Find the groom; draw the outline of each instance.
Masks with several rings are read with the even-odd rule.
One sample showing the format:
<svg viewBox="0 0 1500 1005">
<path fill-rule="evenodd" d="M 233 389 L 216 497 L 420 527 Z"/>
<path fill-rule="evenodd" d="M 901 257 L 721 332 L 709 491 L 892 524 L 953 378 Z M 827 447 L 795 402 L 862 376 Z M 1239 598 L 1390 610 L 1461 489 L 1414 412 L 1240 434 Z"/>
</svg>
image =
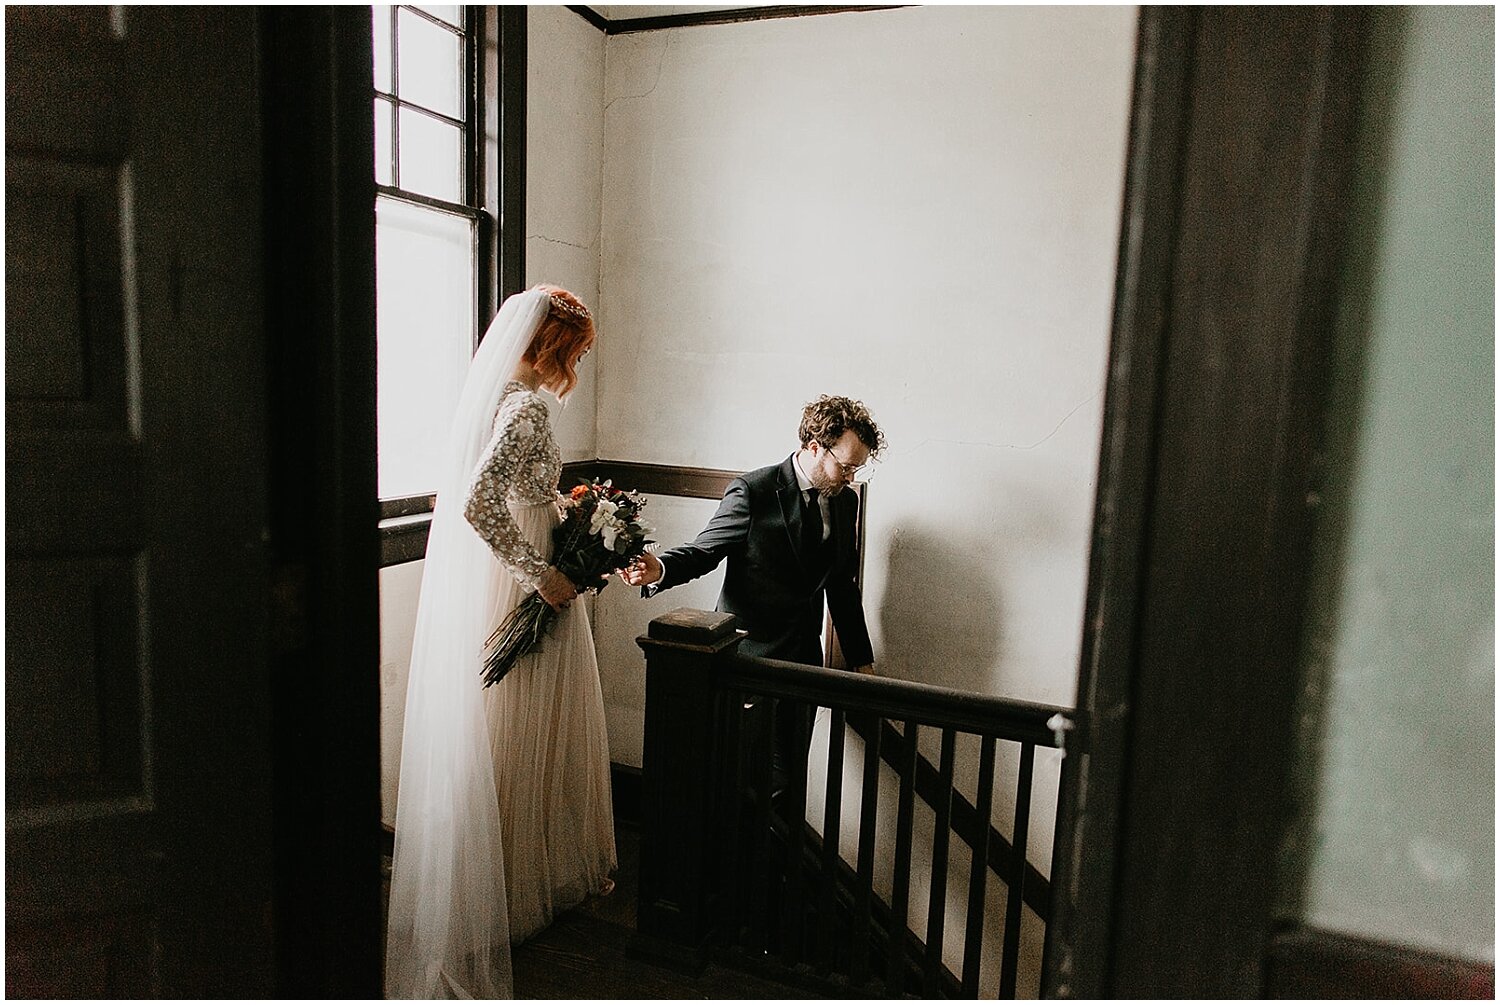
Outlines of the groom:
<svg viewBox="0 0 1500 1005">
<path fill-rule="evenodd" d="M 859 672 L 873 671 L 873 656 L 860 593 L 855 579 L 858 557 L 855 552 L 858 502 L 853 492 L 844 491 L 865 464 L 884 448 L 884 439 L 864 405 L 848 398 L 824 396 L 805 406 L 799 428 L 800 449 L 780 463 L 749 472 L 732 480 L 715 515 L 696 539 L 657 556 L 648 552 L 623 574 L 627 583 L 642 586 L 646 598 L 704 575 L 729 560 L 717 609 L 734 614 L 748 634 L 738 650 L 743 654 L 822 666 L 821 632 L 824 596 L 845 658 Z"/>
<path fill-rule="evenodd" d="M 805 406 L 798 432 L 800 448 L 780 463 L 749 472 L 732 480 L 715 515 L 696 539 L 657 556 L 648 552 L 621 575 L 628 584 L 642 586 L 645 598 L 702 576 L 729 561 L 717 609 L 734 614 L 748 634 L 739 647 L 740 654 L 822 666 L 824 660 L 820 641 L 825 596 L 843 654 L 856 672 L 873 673 L 873 654 L 856 575 L 857 497 L 846 489 L 867 462 L 881 453 L 886 441 L 863 404 L 850 398 L 823 396 Z M 796 722 L 777 711 L 773 790 L 784 789 Z M 812 724 L 810 708 L 803 729 Z"/>
</svg>

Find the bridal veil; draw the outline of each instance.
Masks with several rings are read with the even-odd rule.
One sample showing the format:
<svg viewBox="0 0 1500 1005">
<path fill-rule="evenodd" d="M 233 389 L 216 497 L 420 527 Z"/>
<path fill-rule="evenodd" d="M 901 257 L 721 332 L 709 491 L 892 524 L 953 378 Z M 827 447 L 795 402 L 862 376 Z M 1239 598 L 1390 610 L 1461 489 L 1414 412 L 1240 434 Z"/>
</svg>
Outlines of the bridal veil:
<svg viewBox="0 0 1500 1005">
<path fill-rule="evenodd" d="M 532 289 L 506 299 L 473 359 L 455 414 L 430 531 L 413 644 L 402 744 L 386 957 L 386 992 L 392 998 L 510 998 L 512 990 L 505 862 L 493 765 L 480 676 L 481 656 L 498 575 L 506 575 L 489 548 L 463 517 L 465 492 L 491 437 L 493 421 L 505 384 L 548 312 L 549 293 Z"/>
</svg>

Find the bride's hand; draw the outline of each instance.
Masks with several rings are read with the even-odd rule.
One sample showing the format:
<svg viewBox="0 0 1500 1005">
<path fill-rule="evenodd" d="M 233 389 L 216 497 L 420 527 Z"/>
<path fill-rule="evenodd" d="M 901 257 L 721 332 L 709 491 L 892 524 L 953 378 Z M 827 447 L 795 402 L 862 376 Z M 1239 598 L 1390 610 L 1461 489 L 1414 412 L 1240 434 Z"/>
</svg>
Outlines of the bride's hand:
<svg viewBox="0 0 1500 1005">
<path fill-rule="evenodd" d="M 577 595 L 577 589 L 568 577 L 554 567 L 548 567 L 538 582 L 537 591 L 548 604 L 558 611 L 566 609 Z"/>
</svg>

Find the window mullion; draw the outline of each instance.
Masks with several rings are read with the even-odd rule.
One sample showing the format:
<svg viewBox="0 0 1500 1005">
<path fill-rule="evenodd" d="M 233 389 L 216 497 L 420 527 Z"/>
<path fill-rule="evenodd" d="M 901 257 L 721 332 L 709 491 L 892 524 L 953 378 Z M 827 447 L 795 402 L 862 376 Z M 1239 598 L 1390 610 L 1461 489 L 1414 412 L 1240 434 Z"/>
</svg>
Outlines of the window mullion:
<svg viewBox="0 0 1500 1005">
<path fill-rule="evenodd" d="M 391 110 L 392 146 L 392 184 L 399 188 L 401 183 L 400 166 L 401 161 L 400 110 L 399 96 L 400 92 L 400 66 L 399 9 L 397 5 L 391 5 L 389 9 L 391 40 L 391 80 L 393 101 Z"/>
<path fill-rule="evenodd" d="M 390 198 L 472 220 L 477 219 L 483 211 L 478 207 L 453 202 L 391 186 L 376 184 L 377 195 Z"/>
<path fill-rule="evenodd" d="M 416 6 L 410 5 L 399 5 L 404 9 L 433 25 L 446 30 L 454 34 L 462 36 L 466 33 L 464 26 L 455 26 Z M 461 6 L 461 18 L 467 21 L 470 13 L 466 6 Z M 393 10 L 397 8 L 393 4 Z"/>
</svg>

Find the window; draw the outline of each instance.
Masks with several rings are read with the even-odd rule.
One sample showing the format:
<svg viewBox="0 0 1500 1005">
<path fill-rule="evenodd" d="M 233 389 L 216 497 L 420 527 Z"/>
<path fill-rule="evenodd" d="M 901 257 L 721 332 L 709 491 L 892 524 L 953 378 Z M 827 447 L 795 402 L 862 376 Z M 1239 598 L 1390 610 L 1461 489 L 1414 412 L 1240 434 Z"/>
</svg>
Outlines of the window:
<svg viewBox="0 0 1500 1005">
<path fill-rule="evenodd" d="M 388 509 L 408 513 L 429 508 L 411 499 L 435 493 L 449 423 L 476 343 L 479 321 L 489 303 L 484 244 L 485 222 L 479 53 L 483 8 L 431 5 L 373 7 L 377 281 L 377 415 L 379 495 Z"/>
</svg>

